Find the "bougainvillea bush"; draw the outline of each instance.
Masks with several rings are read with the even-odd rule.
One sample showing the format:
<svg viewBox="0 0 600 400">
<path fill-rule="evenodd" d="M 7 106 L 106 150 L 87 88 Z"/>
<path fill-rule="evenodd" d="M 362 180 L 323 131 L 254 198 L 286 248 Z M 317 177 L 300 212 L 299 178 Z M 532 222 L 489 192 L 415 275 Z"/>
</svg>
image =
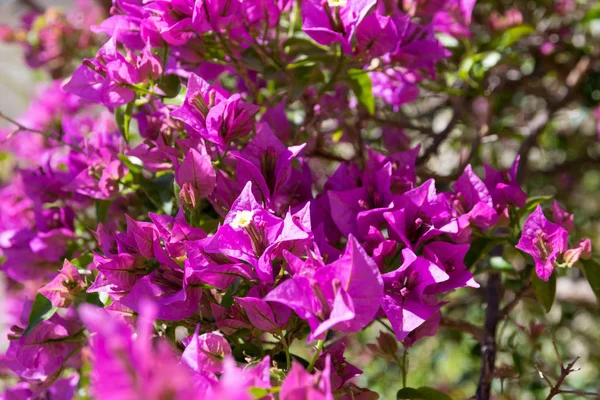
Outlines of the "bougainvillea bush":
<svg viewBox="0 0 600 400">
<path fill-rule="evenodd" d="M 31 8 L 19 24 L 1 27 L 1 39 L 22 48 L 27 65 L 48 77 L 22 117 L 2 112 L 0 214 L 0 268 L 4 283 L 2 320 L 7 329 L 0 364 L 2 399 L 280 399 L 350 399 L 575 398 L 598 395 L 598 331 L 578 328 L 600 323 L 593 296 L 574 307 L 564 292 L 600 293 L 600 268 L 591 248 L 597 234 L 595 191 L 598 185 L 596 131 L 600 93 L 600 8 L 592 3 L 569 0 L 517 2 L 458 0 L 117 0 L 108 5 L 86 0 L 67 11 Z"/>
</svg>

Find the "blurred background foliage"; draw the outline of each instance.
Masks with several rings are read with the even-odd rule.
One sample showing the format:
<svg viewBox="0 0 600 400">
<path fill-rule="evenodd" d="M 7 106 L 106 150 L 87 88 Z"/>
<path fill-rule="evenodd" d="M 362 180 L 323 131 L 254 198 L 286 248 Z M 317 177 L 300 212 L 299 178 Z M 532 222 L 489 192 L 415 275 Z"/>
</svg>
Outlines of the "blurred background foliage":
<svg viewBox="0 0 600 400">
<path fill-rule="evenodd" d="M 461 40 L 440 36 L 454 55 L 440 68 L 436 81 L 427 84 L 420 101 L 406 106 L 390 118 L 414 139 L 414 133 L 431 132 L 428 142 L 438 146 L 430 156 L 421 158 L 420 177 L 433 176 L 439 182 L 451 182 L 461 173 L 467 163 L 507 168 L 518 154 L 521 158 L 520 180 L 529 196 L 553 196 L 575 216 L 576 237 L 590 237 L 596 250 L 600 244 L 600 146 L 598 142 L 600 109 L 600 3 L 592 1 L 479 1 L 475 6 L 471 28 L 473 38 Z M 497 399 L 547 399 L 550 390 L 539 371 L 553 383 L 559 378 L 562 366 L 580 357 L 574 367 L 580 369 L 568 375 L 561 389 L 600 392 L 600 318 L 597 301 L 580 269 L 559 270 L 555 302 L 547 314 L 530 289 L 520 286 L 528 277 L 527 259 L 515 252 L 505 251 L 504 260 L 509 264 L 502 272 L 505 290 L 501 306 L 509 305 L 516 294 L 523 297 L 500 323 L 498 329 L 496 369 L 493 391 Z M 449 321 L 463 320 L 481 328 L 485 320 L 485 290 L 465 289 L 452 294 L 443 310 L 442 326 L 436 336 L 419 340 L 409 351 L 408 385 L 412 387 L 429 386 L 439 388 L 457 399 L 469 398 L 476 389 L 481 369 L 481 344 L 469 334 L 449 328 Z M 362 384 L 384 394 L 383 399 L 394 398 L 401 371 L 397 364 L 376 356 L 362 365 L 369 365 L 361 379 Z M 497 268 L 487 257 L 477 265 L 477 280 L 485 283 L 486 271 Z M 370 344 L 381 326 L 374 326 L 358 340 Z M 581 394 L 556 394 L 555 399 L 583 398 Z M 417 125 L 412 131 L 406 125 Z M 483 167 L 476 172 L 483 176 Z"/>
<path fill-rule="evenodd" d="M 483 162 L 506 169 L 519 154 L 522 165 L 520 175 L 525 191 L 531 196 L 553 196 L 575 216 L 576 237 L 591 237 L 595 249 L 600 248 L 600 131 L 600 2 L 585 0 L 506 1 L 478 0 L 471 25 L 472 38 L 458 39 L 440 34 L 440 39 L 452 52 L 452 57 L 441 63 L 436 79 L 425 82 L 419 101 L 374 116 L 374 125 L 400 127 L 412 140 L 424 146 L 418 165 L 420 178 L 435 177 L 438 183 L 450 185 L 469 163 L 480 167 L 476 172 L 483 177 Z M 528 259 L 513 250 L 498 262 L 487 256 L 476 265 L 476 279 L 482 283 L 482 289 L 462 289 L 445 299 L 449 303 L 443 310 L 442 326 L 436 336 L 424 338 L 408 349 L 408 385 L 412 387 L 429 386 L 442 390 L 456 399 L 469 398 L 476 390 L 481 368 L 481 344 L 464 326 L 483 327 L 486 314 L 485 280 L 490 270 L 501 273 L 504 285 L 502 307 L 510 306 L 499 325 L 494 391 L 496 399 L 546 399 L 550 390 L 543 376 L 555 383 L 561 374 L 561 366 L 580 356 L 575 367 L 580 369 L 567 377 L 563 389 L 600 392 L 600 317 L 597 301 L 580 269 L 561 269 L 557 280 L 556 299 L 549 312 L 544 309 L 530 288 L 521 284 L 529 279 Z M 383 399 L 395 399 L 403 371 L 397 362 L 367 349 L 385 327 L 376 323 L 349 343 L 353 362 L 366 368 L 358 383 L 381 393 Z M 1 43 L 0 48 L 2 70 L 0 74 L 1 110 L 16 116 L 23 111 L 34 88 L 33 82 L 51 78 L 32 74 L 20 61 L 19 46 Z M 18 17 L 29 7 L 23 3 L 13 2 L 0 5 L 1 22 L 18 25 Z M 39 5 L 69 7 L 69 2 L 45 1 Z M 375 147 L 381 137 L 376 134 L 365 139 Z M 555 399 L 582 398 L 579 394 L 560 394 Z M 428 1 L 404 0 L 404 8 Z"/>
</svg>

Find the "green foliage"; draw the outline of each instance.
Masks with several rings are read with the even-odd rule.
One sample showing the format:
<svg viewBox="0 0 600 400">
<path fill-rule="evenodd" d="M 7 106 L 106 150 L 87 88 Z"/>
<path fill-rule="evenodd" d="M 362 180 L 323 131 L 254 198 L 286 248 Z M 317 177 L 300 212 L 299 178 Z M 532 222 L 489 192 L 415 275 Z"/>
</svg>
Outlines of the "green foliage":
<svg viewBox="0 0 600 400">
<path fill-rule="evenodd" d="M 438 390 L 428 387 L 421 387 L 417 389 L 409 388 L 404 388 L 398 391 L 396 397 L 398 399 L 411 399 L 434 400 L 452 400 L 452 398 L 446 394 Z"/>
<path fill-rule="evenodd" d="M 546 312 L 550 311 L 554 302 L 556 294 L 556 279 L 557 274 L 555 271 L 549 278 L 547 282 L 537 276 L 535 269 L 532 269 L 531 277 L 534 290 L 537 298 L 543 306 Z"/>
<path fill-rule="evenodd" d="M 34 328 L 40 323 L 49 319 L 55 314 L 58 309 L 52 305 L 50 301 L 44 296 L 38 293 L 35 298 L 28 321 L 28 324 L 23 334 L 25 336 L 31 333 Z"/>
</svg>

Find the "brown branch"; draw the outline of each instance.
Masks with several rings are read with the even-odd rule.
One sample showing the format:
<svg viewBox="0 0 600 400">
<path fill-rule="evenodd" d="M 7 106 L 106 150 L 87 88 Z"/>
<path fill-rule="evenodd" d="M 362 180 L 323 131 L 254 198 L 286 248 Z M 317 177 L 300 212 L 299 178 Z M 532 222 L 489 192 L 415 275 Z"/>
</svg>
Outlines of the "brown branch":
<svg viewBox="0 0 600 400">
<path fill-rule="evenodd" d="M 484 333 L 483 329 L 475 325 L 468 322 L 459 320 L 455 320 L 448 318 L 442 318 L 440 322 L 440 326 L 447 329 L 459 331 L 470 334 L 472 337 L 481 342 L 484 337 Z"/>
<path fill-rule="evenodd" d="M 600 397 L 600 393 L 596 392 L 592 392 L 577 390 L 560 390 L 560 392 L 558 393 L 565 394 L 574 394 L 582 396 L 591 396 Z"/>
<path fill-rule="evenodd" d="M 44 11 L 44 9 L 33 0 L 20 0 L 20 3 L 24 5 L 34 11 L 39 13 L 43 13 Z"/>
<path fill-rule="evenodd" d="M 531 292 L 531 282 L 527 282 L 521 289 L 520 291 L 515 293 L 515 297 L 500 311 L 500 319 L 504 318 L 517 306 L 519 302 Z"/>
<path fill-rule="evenodd" d="M 574 360 L 565 367 L 561 367 L 561 374 L 558 379 L 555 385 L 551 386 L 551 390 L 546 399 L 547 400 L 551 400 L 555 396 L 561 393 L 560 387 L 564 382 L 566 378 L 571 372 L 576 371 L 573 367 L 580 357 L 576 357 Z"/>
<path fill-rule="evenodd" d="M 106 16 L 110 15 L 110 11 L 112 7 L 112 0 L 98 0 L 98 2 L 103 9 L 104 9 L 105 13 Z"/>
<path fill-rule="evenodd" d="M 0 119 L 3 119 L 16 126 L 17 128 L 6 136 L 4 139 L 0 140 L 0 146 L 6 143 L 16 136 L 19 132 L 29 132 L 33 133 L 38 134 L 46 138 L 55 140 L 63 145 L 70 147 L 78 152 L 83 153 L 83 150 L 78 146 L 74 144 L 66 143 L 59 135 L 55 135 L 50 132 L 47 132 L 29 128 L 25 126 L 13 119 L 7 116 L 0 111 Z"/>
<path fill-rule="evenodd" d="M 549 378 L 536 366 L 537 371 L 541 377 L 547 383 L 551 390 L 545 400 L 550 400 L 559 394 L 576 394 L 582 396 L 589 396 L 600 397 L 600 393 L 581 390 L 565 389 L 561 389 L 561 387 L 564 383 L 568 375 L 571 373 L 579 370 L 579 368 L 575 369 L 574 366 L 581 357 L 577 357 L 566 366 L 564 365 L 555 341 L 553 340 L 552 342 L 561 371 L 560 375 L 554 385 Z"/>
<path fill-rule="evenodd" d="M 491 386 L 494 375 L 496 355 L 496 331 L 500 315 L 501 281 L 501 276 L 497 273 L 490 273 L 487 286 L 487 307 L 483 341 L 482 342 L 482 367 L 477 391 L 475 396 L 476 400 L 489 400 L 491 393 Z"/>
<path fill-rule="evenodd" d="M 453 115 L 451 119 L 445 128 L 435 136 L 433 140 L 431 145 L 426 149 L 421 157 L 417 161 L 417 165 L 420 165 L 426 162 L 437 150 L 441 144 L 450 134 L 457 123 L 459 119 L 458 113 L 455 108 Z"/>
<path fill-rule="evenodd" d="M 557 111 L 564 107 L 573 99 L 574 95 L 577 91 L 575 90 L 581 83 L 586 73 L 592 64 L 589 56 L 583 56 L 568 74 L 565 80 L 565 84 L 568 90 L 566 94 L 561 98 L 550 103 L 547 109 L 537 114 L 523 130 L 522 132 L 526 138 L 522 143 L 519 152 L 520 159 L 519 168 L 517 172 L 517 179 L 520 184 L 523 183 L 526 173 L 529 156 L 531 149 L 537 145 L 538 138 L 552 119 Z"/>
</svg>

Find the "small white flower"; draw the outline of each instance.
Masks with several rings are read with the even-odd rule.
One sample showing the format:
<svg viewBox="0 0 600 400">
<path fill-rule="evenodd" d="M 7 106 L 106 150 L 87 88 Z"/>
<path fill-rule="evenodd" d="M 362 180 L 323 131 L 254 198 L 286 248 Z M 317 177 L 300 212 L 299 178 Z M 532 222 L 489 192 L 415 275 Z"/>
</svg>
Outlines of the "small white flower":
<svg viewBox="0 0 600 400">
<path fill-rule="evenodd" d="M 245 210 L 243 211 L 238 211 L 235 216 L 233 221 L 232 221 L 231 225 L 234 229 L 245 228 L 252 222 L 254 212 L 250 210 Z"/>
<path fill-rule="evenodd" d="M 347 4 L 347 0 L 328 0 L 328 3 L 330 7 L 345 7 Z"/>
</svg>

